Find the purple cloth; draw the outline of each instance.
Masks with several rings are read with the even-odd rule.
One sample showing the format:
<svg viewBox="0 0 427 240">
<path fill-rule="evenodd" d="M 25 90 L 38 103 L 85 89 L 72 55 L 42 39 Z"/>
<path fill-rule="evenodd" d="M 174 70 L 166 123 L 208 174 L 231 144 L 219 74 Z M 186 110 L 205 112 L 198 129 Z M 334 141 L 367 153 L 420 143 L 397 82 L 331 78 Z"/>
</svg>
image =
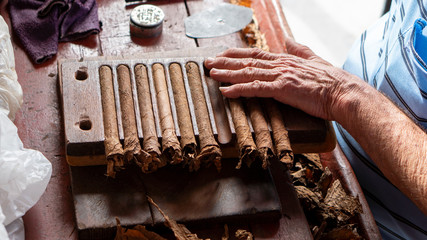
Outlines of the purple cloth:
<svg viewBox="0 0 427 240">
<path fill-rule="evenodd" d="M 11 0 L 9 3 L 9 10 L 13 29 L 15 33 L 21 41 L 26 51 L 32 60 L 36 63 L 41 63 L 53 57 L 58 52 L 58 42 L 71 41 L 99 32 L 100 28 L 98 17 L 96 0 Z"/>
</svg>

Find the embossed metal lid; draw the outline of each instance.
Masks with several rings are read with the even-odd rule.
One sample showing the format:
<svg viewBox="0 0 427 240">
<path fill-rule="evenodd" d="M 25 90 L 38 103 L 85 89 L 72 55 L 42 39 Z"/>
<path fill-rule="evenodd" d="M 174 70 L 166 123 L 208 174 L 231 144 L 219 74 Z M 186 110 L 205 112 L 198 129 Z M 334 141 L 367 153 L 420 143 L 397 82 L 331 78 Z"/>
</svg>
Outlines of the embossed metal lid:
<svg viewBox="0 0 427 240">
<path fill-rule="evenodd" d="M 165 16 L 163 11 L 159 7 L 148 4 L 144 4 L 146 5 L 141 5 L 133 9 L 130 15 L 131 33 L 139 37 L 150 37 L 155 36 L 161 33 L 162 29 L 162 24 Z"/>
</svg>

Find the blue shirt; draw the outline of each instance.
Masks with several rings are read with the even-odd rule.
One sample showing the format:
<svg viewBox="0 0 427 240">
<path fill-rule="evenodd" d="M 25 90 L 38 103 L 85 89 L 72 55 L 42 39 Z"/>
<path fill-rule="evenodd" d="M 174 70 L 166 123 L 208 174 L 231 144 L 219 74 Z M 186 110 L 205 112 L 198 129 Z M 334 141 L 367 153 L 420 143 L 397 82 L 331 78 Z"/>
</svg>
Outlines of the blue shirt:
<svg viewBox="0 0 427 240">
<path fill-rule="evenodd" d="M 427 1 L 419 0 L 406 1 L 396 0 L 392 3 L 390 11 L 381 18 L 378 22 L 363 33 L 353 46 L 346 61 L 343 66 L 344 69 L 358 76 L 386 95 L 410 117 L 425 130 L 427 129 L 427 22 Z M 370 158 L 350 135 L 338 124 L 334 124 L 338 141 L 353 168 L 369 204 L 380 231 L 384 239 L 427 239 L 427 216 L 420 211 L 411 201 L 392 184 L 388 180 Z M 393 121 L 393 115 L 389 119 Z"/>
</svg>

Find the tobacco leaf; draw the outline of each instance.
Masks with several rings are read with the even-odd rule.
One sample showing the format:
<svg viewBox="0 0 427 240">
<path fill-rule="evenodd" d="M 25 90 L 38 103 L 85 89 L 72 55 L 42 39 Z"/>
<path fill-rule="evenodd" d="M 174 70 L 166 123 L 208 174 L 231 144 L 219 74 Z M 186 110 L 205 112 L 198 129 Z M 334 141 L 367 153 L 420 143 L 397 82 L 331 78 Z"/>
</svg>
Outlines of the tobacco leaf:
<svg viewBox="0 0 427 240">
<path fill-rule="evenodd" d="M 321 208 L 321 206 L 322 196 L 319 194 L 315 192 L 304 186 L 295 186 L 295 188 L 297 196 L 301 203 L 304 209 L 311 210 Z"/>
<path fill-rule="evenodd" d="M 116 218 L 117 226 L 117 230 L 115 240 L 166 240 L 166 239 L 156 233 L 146 230 L 145 226 L 138 225 L 136 226 L 132 229 L 127 229 L 122 227 L 118 218 Z"/>
<path fill-rule="evenodd" d="M 355 224 L 349 224 L 338 228 L 336 228 L 332 230 L 327 233 L 322 235 L 321 239 L 324 240 L 338 240 L 342 239 L 343 240 L 357 240 L 364 239 L 358 234 L 357 229 Z"/>
<path fill-rule="evenodd" d="M 160 213 L 161 213 L 165 220 L 165 225 L 172 230 L 177 240 L 204 240 L 199 238 L 198 239 L 197 234 L 195 234 L 191 233 L 183 224 L 179 224 L 175 221 L 167 216 L 153 200 L 153 199 L 147 196 L 148 201 L 155 206 Z"/>
<path fill-rule="evenodd" d="M 254 239 L 252 234 L 249 232 L 245 230 L 240 229 L 236 231 L 235 236 L 237 239 L 242 240 L 252 240 Z"/>
<path fill-rule="evenodd" d="M 333 178 L 332 173 L 329 169 L 330 168 L 326 167 L 317 184 L 318 190 L 319 188 L 322 193 L 323 198 L 326 194 L 330 185 L 332 182 Z"/>
<path fill-rule="evenodd" d="M 360 236 L 357 234 L 357 225 L 352 225 L 353 230 L 348 230 L 342 227 L 354 220 L 354 217 L 362 211 L 361 205 L 357 197 L 350 196 L 344 190 L 339 179 L 333 181 L 332 172 L 327 168 L 323 169 L 318 154 L 297 154 L 295 157 L 295 165 L 290 169 L 293 183 L 298 197 L 303 208 L 315 239 L 359 239 Z M 352 231 L 358 235 L 353 236 Z"/>
<path fill-rule="evenodd" d="M 222 240 L 229 240 L 229 231 L 228 226 L 226 223 L 224 226 L 224 234 L 221 239 Z"/>
<path fill-rule="evenodd" d="M 345 222 L 346 221 L 356 214 L 362 212 L 362 207 L 358 199 L 358 198 L 346 194 L 342 186 L 340 181 L 338 179 L 333 182 L 331 186 L 328 190 L 324 201 L 326 205 L 336 211 L 337 216 L 337 220 L 341 222 Z"/>
</svg>

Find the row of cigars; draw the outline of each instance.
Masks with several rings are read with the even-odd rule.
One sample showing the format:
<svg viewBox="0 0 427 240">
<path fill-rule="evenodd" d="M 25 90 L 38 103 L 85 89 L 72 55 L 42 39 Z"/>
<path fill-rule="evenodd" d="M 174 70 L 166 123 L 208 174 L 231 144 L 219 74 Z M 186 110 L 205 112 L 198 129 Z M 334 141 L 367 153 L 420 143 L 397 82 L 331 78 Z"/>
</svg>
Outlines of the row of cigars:
<svg viewBox="0 0 427 240">
<path fill-rule="evenodd" d="M 150 90 L 148 68 L 143 64 L 136 64 L 133 68 L 137 95 L 137 102 L 133 99 L 131 78 L 129 66 L 124 64 L 118 65 L 116 70 L 119 96 L 119 100 L 115 102 L 113 72 L 110 66 L 104 65 L 99 68 L 99 77 L 101 94 L 104 130 L 104 144 L 107 163 L 107 176 L 115 177 L 116 172 L 124 168 L 126 164 L 135 163 L 145 173 L 153 172 L 168 164 L 184 164 L 192 171 L 196 171 L 202 166 L 209 166 L 213 164 L 220 171 L 221 165 L 222 151 L 213 133 L 203 88 L 201 72 L 197 63 L 188 61 L 185 65 L 185 73 L 179 63 L 170 63 L 167 72 L 164 65 L 160 63 L 154 63 L 151 67 L 154 88 L 154 92 Z M 255 160 L 260 160 L 265 169 L 270 160 L 277 157 L 289 166 L 293 163 L 293 155 L 283 117 L 277 104 L 273 99 L 240 98 L 238 99 L 227 99 L 236 135 L 237 146 L 239 153 L 239 161 L 236 168 L 240 168 L 244 161 L 249 167 Z M 165 71 L 169 74 L 180 137 L 177 136 L 168 91 L 167 77 Z M 122 145 L 119 137 L 117 117 L 121 116 L 124 138 Z M 161 138 L 157 135 L 154 107 L 158 114 L 161 133 Z M 138 137 L 136 118 L 141 117 L 142 132 L 143 138 Z M 194 133 L 193 123 L 190 111 L 194 111 L 198 131 L 198 135 Z M 139 104 L 140 116 L 136 116 L 134 103 Z M 120 116 L 117 115 L 116 103 L 120 104 Z M 153 105 L 152 97 L 155 97 L 157 107 Z M 253 134 L 248 122 L 248 116 L 252 126 Z M 189 100 L 193 104 L 190 110 Z"/>
</svg>

